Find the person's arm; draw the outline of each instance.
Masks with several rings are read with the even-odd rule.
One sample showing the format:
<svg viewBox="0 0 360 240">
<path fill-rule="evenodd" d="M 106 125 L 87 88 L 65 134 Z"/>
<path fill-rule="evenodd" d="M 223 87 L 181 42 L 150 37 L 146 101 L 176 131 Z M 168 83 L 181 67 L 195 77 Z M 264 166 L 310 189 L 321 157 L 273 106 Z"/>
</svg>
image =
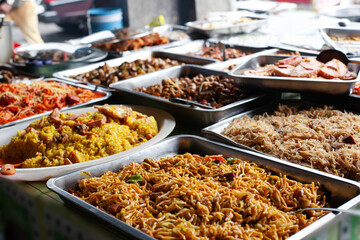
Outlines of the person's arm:
<svg viewBox="0 0 360 240">
<path fill-rule="evenodd" d="M 8 14 L 12 9 L 12 6 L 6 2 L 8 1 L 6 0 L 2 0 L 0 6 L 0 13 Z"/>
</svg>

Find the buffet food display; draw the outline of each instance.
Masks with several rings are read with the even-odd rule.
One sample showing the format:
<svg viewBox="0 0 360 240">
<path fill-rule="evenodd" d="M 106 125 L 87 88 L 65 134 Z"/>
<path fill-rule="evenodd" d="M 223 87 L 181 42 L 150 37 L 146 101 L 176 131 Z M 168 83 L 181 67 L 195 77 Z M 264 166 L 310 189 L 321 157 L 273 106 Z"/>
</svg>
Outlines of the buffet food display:
<svg viewBox="0 0 360 240">
<path fill-rule="evenodd" d="M 15 49 L 11 64 L 14 68 L 0 66 L 0 177 L 7 180 L 36 181 L 48 180 L 47 186 L 64 200 L 103 220 L 129 238 L 144 239 L 299 239 L 315 237 L 319 231 L 334 225 L 344 214 L 334 214 L 318 208 L 326 207 L 348 209 L 356 207 L 360 202 L 360 116 L 346 103 L 360 99 L 360 65 L 355 58 L 359 52 L 360 31 L 348 28 L 324 28 L 319 30 L 327 44 L 345 54 L 345 60 L 335 55 L 324 63 L 316 51 L 284 46 L 280 39 L 272 39 L 279 43 L 279 48 L 271 48 L 277 44 L 257 47 L 249 39 L 247 45 L 228 44 L 231 35 L 240 33 L 245 35 L 264 26 L 269 18 L 256 14 L 247 16 L 243 13 L 235 18 L 192 21 L 183 26 L 167 25 L 152 28 L 113 30 L 76 40 L 72 44 L 51 43 L 23 45 Z M 310 94 L 325 96 L 322 104 L 313 97 L 313 102 L 305 103 L 292 97 L 311 100 Z M 175 115 L 177 128 L 174 134 L 188 132 L 195 135 L 180 135 L 165 139 L 175 128 L 175 120 L 169 113 Z M 41 73 L 50 79 L 26 74 L 29 72 Z M 281 100 L 292 98 L 291 103 Z M 195 136 L 201 133 L 205 138 Z"/>
<path fill-rule="evenodd" d="M 0 84 L 0 124 L 4 124 L 54 110 L 56 108 L 62 108 L 76 105 L 98 99 L 105 99 L 103 98 L 109 95 L 103 92 L 93 91 L 86 88 L 73 86 L 66 83 L 55 80 L 51 81 L 39 81 L 28 83 L 19 82 L 11 84 Z"/>
</svg>

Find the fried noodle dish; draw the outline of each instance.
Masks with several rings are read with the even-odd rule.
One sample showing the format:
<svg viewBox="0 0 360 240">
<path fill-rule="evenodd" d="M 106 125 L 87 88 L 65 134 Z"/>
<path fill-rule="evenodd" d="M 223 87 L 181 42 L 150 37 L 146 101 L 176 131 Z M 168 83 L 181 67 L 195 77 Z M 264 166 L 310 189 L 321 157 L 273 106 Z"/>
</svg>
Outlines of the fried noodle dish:
<svg viewBox="0 0 360 240">
<path fill-rule="evenodd" d="M 307 207 L 320 207 L 326 205 L 324 195 L 314 183 L 304 184 L 290 179 L 285 176 L 275 176 L 270 172 L 246 160 L 235 158 L 225 158 L 221 155 L 207 156 L 202 156 L 187 153 L 159 159 L 146 158 L 141 164 L 132 162 L 129 166 L 125 167 L 117 173 L 108 172 L 99 177 L 94 177 L 83 179 L 73 188 L 69 192 L 87 202 L 157 239 L 285 239 L 312 223 L 325 214 L 323 211 L 308 211 L 304 213 L 297 213 L 296 209 Z"/>
<path fill-rule="evenodd" d="M 240 144 L 247 146 L 259 151 L 294 163 L 313 168 L 332 174 L 358 181 L 360 181 L 360 116 L 349 112 L 343 112 L 332 107 L 326 106 L 319 108 L 311 108 L 306 110 L 302 110 L 295 106 L 291 107 L 284 105 L 280 105 L 277 110 L 271 115 L 266 114 L 253 116 L 254 117 L 245 116 L 241 118 L 234 119 L 232 123 L 227 126 L 221 134 Z"/>
</svg>

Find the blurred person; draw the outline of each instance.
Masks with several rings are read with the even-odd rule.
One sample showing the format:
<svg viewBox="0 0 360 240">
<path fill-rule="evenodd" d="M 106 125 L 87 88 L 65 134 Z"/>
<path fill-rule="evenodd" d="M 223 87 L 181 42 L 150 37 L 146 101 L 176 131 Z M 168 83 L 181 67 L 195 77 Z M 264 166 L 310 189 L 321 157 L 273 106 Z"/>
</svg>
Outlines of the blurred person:
<svg viewBox="0 0 360 240">
<path fill-rule="evenodd" d="M 34 0 L 16 0 L 11 4 L 8 3 L 8 0 L 0 0 L 0 13 L 6 14 L 5 21 L 14 21 L 21 30 L 25 38 L 28 43 L 43 43 L 42 37 L 41 37 L 38 26 L 39 24 L 37 15 L 35 9 L 35 4 Z"/>
</svg>

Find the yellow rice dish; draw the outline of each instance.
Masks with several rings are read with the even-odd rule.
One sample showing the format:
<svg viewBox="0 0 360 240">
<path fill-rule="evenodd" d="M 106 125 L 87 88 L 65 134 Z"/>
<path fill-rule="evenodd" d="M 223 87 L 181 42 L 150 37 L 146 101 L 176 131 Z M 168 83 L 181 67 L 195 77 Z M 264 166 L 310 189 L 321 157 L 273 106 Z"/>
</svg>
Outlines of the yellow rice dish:
<svg viewBox="0 0 360 240">
<path fill-rule="evenodd" d="M 12 138 L 10 143 L 0 147 L 0 158 L 16 158 L 25 159 L 21 167 L 25 168 L 46 167 L 64 165 L 83 162 L 104 157 L 130 149 L 147 141 L 153 137 L 158 133 L 157 121 L 151 115 L 150 117 L 123 106 L 118 107 L 107 105 L 103 106 L 93 106 L 98 110 L 96 111 L 80 114 L 60 113 L 57 108 L 48 116 L 32 122 L 26 129 L 18 131 L 17 135 Z"/>
</svg>

